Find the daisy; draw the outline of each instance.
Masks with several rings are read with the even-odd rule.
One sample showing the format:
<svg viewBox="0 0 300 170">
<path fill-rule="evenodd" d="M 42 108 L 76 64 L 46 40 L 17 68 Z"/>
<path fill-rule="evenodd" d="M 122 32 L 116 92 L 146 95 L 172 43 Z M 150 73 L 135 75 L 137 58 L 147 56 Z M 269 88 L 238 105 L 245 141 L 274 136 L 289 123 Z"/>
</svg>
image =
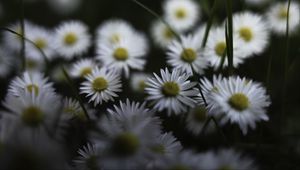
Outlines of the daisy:
<svg viewBox="0 0 300 170">
<path fill-rule="evenodd" d="M 273 32 L 279 35 L 285 35 L 286 31 L 287 20 L 288 12 L 288 2 L 278 2 L 271 5 L 266 15 L 267 19 L 271 29 Z M 289 22 L 289 32 L 293 33 L 294 32 L 296 31 L 299 26 L 300 20 L 300 10 L 298 2 L 292 1 L 290 5 Z"/>
<path fill-rule="evenodd" d="M 28 92 L 28 93 L 37 95 L 42 92 L 48 93 L 52 93 L 54 92 L 53 83 L 50 83 L 46 77 L 41 73 L 37 72 L 27 72 L 27 71 L 23 73 L 22 76 L 14 78 L 11 83 L 9 87 L 9 92 L 16 96 L 20 96 L 23 92 Z"/>
<path fill-rule="evenodd" d="M 83 78 L 88 75 L 91 74 L 93 69 L 98 66 L 96 62 L 92 59 L 91 59 L 83 58 L 85 59 L 81 59 L 73 64 L 70 71 L 70 75 L 75 78 Z"/>
<path fill-rule="evenodd" d="M 40 60 L 44 60 L 44 59 L 41 53 L 37 48 L 38 48 L 43 51 L 48 59 L 49 59 L 53 58 L 54 54 L 55 54 L 53 46 L 53 33 L 50 31 L 44 28 L 38 26 L 34 26 L 29 30 L 27 30 L 26 38 L 32 41 L 35 45 L 34 47 L 34 45 L 27 42 L 26 45 L 26 56 L 30 56 L 33 58 L 39 59 Z"/>
<path fill-rule="evenodd" d="M 178 31 L 185 31 L 189 29 L 195 25 L 197 21 L 200 16 L 200 10 L 198 6 L 194 1 L 190 0 L 167 0 L 163 5 L 165 19 L 172 27 L 173 28 Z"/>
<path fill-rule="evenodd" d="M 94 107 L 98 104 L 102 104 L 103 102 L 114 101 L 114 98 L 119 96 L 115 93 L 123 91 L 121 89 L 122 85 L 120 80 L 120 76 L 115 71 L 111 71 L 105 68 L 100 69 L 97 67 L 92 70 L 92 73 L 86 76 L 86 81 L 82 83 L 81 87 L 80 88 L 80 93 L 82 94 L 86 94 L 86 97 L 90 98 L 88 102 L 94 102 Z"/>
<path fill-rule="evenodd" d="M 60 24 L 56 29 L 54 40 L 55 48 L 58 53 L 58 54 L 67 59 L 70 59 L 74 57 L 82 54 L 88 51 L 89 48 L 91 44 L 91 38 L 88 31 L 88 27 L 86 25 L 79 21 L 70 21 Z"/>
<path fill-rule="evenodd" d="M 75 100 L 70 98 L 65 98 L 63 103 L 63 107 L 62 110 L 66 119 L 70 119 L 74 117 L 76 117 L 82 120 L 86 120 L 86 116 L 78 101 Z"/>
<path fill-rule="evenodd" d="M 125 39 L 130 38 L 135 31 L 133 27 L 126 21 L 118 19 L 114 19 L 116 20 L 111 20 L 107 21 L 99 26 L 96 32 L 96 41 L 97 45 L 99 45 L 103 43 L 110 44 L 118 44 L 121 40 Z"/>
<path fill-rule="evenodd" d="M 96 144 L 91 144 L 89 143 L 81 149 L 78 150 L 78 152 L 79 156 L 73 161 L 75 165 L 76 169 L 81 170 L 95 170 L 99 169 L 98 160 L 98 159 L 100 156 L 101 151 Z"/>
<path fill-rule="evenodd" d="M 217 86 L 217 90 L 211 93 L 211 100 L 215 100 L 215 104 L 207 106 L 223 112 L 223 116 L 221 119 L 221 125 L 229 122 L 238 124 L 244 134 L 248 134 L 247 133 L 249 125 L 254 130 L 256 126 L 256 122 L 261 120 L 268 121 L 269 118 L 266 114 L 266 109 L 270 104 L 270 97 L 266 93 L 266 89 L 260 84 L 252 81 L 245 78 L 235 77 L 230 77 L 227 79 L 223 79 L 221 83 Z"/>
<path fill-rule="evenodd" d="M 256 6 L 263 5 L 270 1 L 271 0 L 245 0 L 246 3 L 250 5 Z"/>
<path fill-rule="evenodd" d="M 39 72 L 44 71 L 45 67 L 45 62 L 44 58 L 39 54 L 34 52 L 32 53 L 35 53 L 34 55 L 33 55 L 26 54 L 26 64 L 25 62 L 26 66 L 26 70 L 30 72 Z M 36 55 L 35 55 L 36 54 L 38 54 Z"/>
<path fill-rule="evenodd" d="M 0 46 L 0 78 L 4 78 L 8 76 L 8 75 L 12 70 L 14 66 L 13 61 L 14 63 L 13 59 L 13 56 L 8 53 L 7 50 L 4 49 L 3 46 Z"/>
<path fill-rule="evenodd" d="M 102 44 L 99 46 L 98 53 L 98 58 L 104 65 L 104 66 L 117 71 L 120 72 L 124 71 L 127 78 L 129 77 L 129 69 L 143 70 L 144 69 L 145 61 L 146 63 L 144 56 L 147 54 L 148 50 L 148 43 L 146 39 L 142 34 L 137 33 L 133 35 L 135 36 L 128 37 L 127 39 L 122 39 L 119 43 L 111 45 L 107 44 Z"/>
<path fill-rule="evenodd" d="M 141 93 L 145 91 L 146 85 L 146 81 L 149 76 L 148 74 L 142 73 L 133 73 L 130 77 L 130 83 L 131 87 L 134 91 L 139 92 Z"/>
<path fill-rule="evenodd" d="M 243 47 L 242 45 L 241 50 L 245 53 L 245 57 L 251 56 L 255 54 L 259 54 L 263 52 L 267 46 L 269 41 L 269 31 L 268 26 L 262 17 L 262 16 L 249 12 L 244 12 L 236 14 L 233 17 L 233 29 L 234 33 L 238 35 L 239 39 L 243 40 Z"/>
<path fill-rule="evenodd" d="M 171 29 L 164 23 L 159 20 L 156 20 L 152 25 L 151 30 L 151 34 L 153 38 L 155 43 L 160 47 L 165 49 L 176 37 L 175 36 Z"/>
<path fill-rule="evenodd" d="M 154 144 L 153 138 L 154 140 L 160 132 L 160 122 L 158 118 L 154 117 L 152 112 L 145 108 L 145 103 L 143 104 L 138 103 L 127 100 L 126 103 L 120 102 L 119 106 L 114 105 L 114 110 L 108 110 L 109 114 L 100 121 L 98 125 L 104 131 L 104 137 L 103 135 L 93 137 L 96 144 L 98 142 L 103 144 L 103 148 L 105 148 L 105 154 L 102 159 L 103 169 L 139 169 L 144 168 L 147 162 L 146 156 L 150 153 L 148 148 Z"/>
<path fill-rule="evenodd" d="M 209 117 L 207 109 L 206 110 L 205 106 L 198 105 L 189 112 L 186 119 L 186 128 L 195 135 L 200 135 L 203 129 L 205 124 Z M 208 127 L 207 125 L 205 133 L 206 132 L 211 132 L 215 130 L 212 122 L 209 122 Z"/>
<path fill-rule="evenodd" d="M 79 9 L 80 5 L 82 4 L 82 0 L 47 0 L 47 2 L 52 10 L 56 12 L 57 14 L 64 15 L 68 15 L 74 12 L 78 9 Z"/>
<path fill-rule="evenodd" d="M 202 74 L 204 73 L 204 69 L 208 66 L 208 61 L 201 53 L 201 43 L 199 43 L 198 37 L 192 36 L 181 36 L 181 40 L 180 41 L 176 40 L 171 43 L 168 47 L 167 58 L 167 63 L 176 69 L 179 69 L 190 74 L 193 74 L 194 72 L 198 74 Z"/>
<path fill-rule="evenodd" d="M 206 46 L 204 50 L 203 54 L 208 60 L 211 66 L 216 70 L 219 68 L 223 54 L 226 52 L 226 46 L 227 48 L 225 34 L 225 29 L 223 28 L 216 28 L 209 31 L 211 32 L 209 37 L 208 38 Z M 233 54 L 234 52 L 233 63 L 234 67 L 236 67 L 240 64 L 243 63 L 243 54 L 241 49 L 243 45 L 243 43 L 234 33 L 233 42 L 234 42 L 233 47 Z M 225 60 L 223 66 L 224 67 L 228 66 L 227 55 L 226 53 L 225 56 Z"/>
<path fill-rule="evenodd" d="M 155 108 L 159 111 L 166 109 L 169 116 L 172 113 L 179 114 L 186 111 L 188 107 L 193 107 L 197 104 L 196 97 L 198 96 L 199 92 L 196 87 L 195 89 L 196 83 L 189 80 L 188 81 L 189 75 L 178 70 L 174 70 L 170 73 L 167 67 L 164 71 L 162 68 L 160 72 L 162 77 L 159 77 L 155 72 L 153 77 L 149 78 L 146 84 L 147 86 L 145 90 L 148 95 L 147 100 L 151 101 Z"/>
</svg>

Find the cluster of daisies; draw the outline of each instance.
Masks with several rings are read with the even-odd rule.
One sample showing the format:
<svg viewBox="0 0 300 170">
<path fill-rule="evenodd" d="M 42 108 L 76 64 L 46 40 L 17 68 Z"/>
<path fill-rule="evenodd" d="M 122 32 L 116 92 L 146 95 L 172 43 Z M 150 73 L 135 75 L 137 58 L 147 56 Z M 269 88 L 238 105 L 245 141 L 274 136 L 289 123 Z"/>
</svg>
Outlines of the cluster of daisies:
<svg viewBox="0 0 300 170">
<path fill-rule="evenodd" d="M 13 73 L 20 73 L 9 82 L 7 93 L 2 103 L 3 107 L 0 113 L 0 159 L 4 153 L 9 152 L 8 161 L 0 162 L 10 170 L 19 165 L 10 163 L 24 159 L 29 167 L 45 169 L 78 169 L 83 170 L 116 169 L 256 169 L 253 160 L 232 149 L 221 149 L 198 153 L 183 147 L 178 139 L 170 132 L 166 132 L 159 116 L 164 113 L 167 117 L 176 116 L 183 120 L 187 131 L 196 136 L 215 132 L 217 128 L 234 124 L 238 125 L 243 135 L 247 135 L 249 127 L 254 130 L 258 122 L 269 120 L 267 110 L 271 103 L 270 98 L 264 86 L 252 79 L 236 75 L 226 76 L 219 74 L 210 78 L 204 76 L 207 70 L 221 71 L 228 67 L 226 52 L 227 48 L 225 32 L 226 20 L 222 23 L 213 25 L 208 35 L 207 41 L 204 41 L 207 30 L 206 23 L 199 24 L 201 14 L 199 4 L 192 0 L 166 0 L 163 4 L 163 23 L 160 19 L 154 22 L 150 31 L 155 44 L 165 52 L 167 66 L 152 74 L 144 72 L 147 63 L 150 59 L 150 42 L 146 34 L 138 30 L 126 21 L 119 19 L 108 20 L 100 25 L 92 36 L 87 25 L 80 21 L 65 21 L 52 30 L 25 20 L 23 30 L 20 22 L 9 26 L 10 32 L 3 32 L 0 48 L 0 78 L 12 77 Z M 297 33 L 300 21 L 300 12 L 298 3 L 292 2 L 288 14 L 287 3 L 280 2 L 271 4 L 265 15 L 246 11 L 233 14 L 233 65 L 236 69 L 249 58 L 263 53 L 268 46 L 271 33 L 284 36 L 288 17 L 290 33 Z M 75 122 L 89 125 L 84 144 L 78 147 L 77 157 L 72 156 L 73 161 L 69 161 L 68 151 L 63 147 L 68 132 Z M 121 93 L 128 90 L 126 84 L 130 84 L 131 91 L 142 95 L 144 100 L 140 102 L 120 98 Z M 69 98 L 54 85 L 67 84 L 73 92 Z M 250 5 L 268 4 L 268 1 L 246 0 Z M 23 62 L 19 56 L 25 48 Z M 25 71 L 20 69 L 23 63 Z M 108 108 L 102 108 L 106 103 Z M 16 144 L 19 149 L 13 149 Z"/>
</svg>

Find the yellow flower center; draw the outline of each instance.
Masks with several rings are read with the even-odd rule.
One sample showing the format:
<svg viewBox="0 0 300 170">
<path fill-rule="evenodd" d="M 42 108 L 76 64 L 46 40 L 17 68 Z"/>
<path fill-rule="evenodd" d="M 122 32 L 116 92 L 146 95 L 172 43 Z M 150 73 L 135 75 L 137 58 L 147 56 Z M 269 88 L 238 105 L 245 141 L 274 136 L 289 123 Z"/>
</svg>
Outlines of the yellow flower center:
<svg viewBox="0 0 300 170">
<path fill-rule="evenodd" d="M 35 127 L 39 125 L 41 122 L 42 124 L 44 114 L 43 114 L 42 110 L 37 107 L 33 106 L 29 106 L 31 107 L 26 108 L 23 112 L 21 116 L 22 119 L 24 123 L 28 124 L 30 126 Z"/>
<path fill-rule="evenodd" d="M 125 132 L 116 137 L 113 143 L 113 150 L 117 153 L 121 155 L 131 155 L 135 153 L 138 149 L 140 145 L 140 144 L 139 140 L 137 136 L 129 132 Z"/>
<path fill-rule="evenodd" d="M 26 67 L 29 69 L 33 69 L 37 67 L 38 65 L 39 64 L 35 61 L 30 59 L 26 59 Z"/>
<path fill-rule="evenodd" d="M 172 31 L 172 30 L 167 27 L 164 29 L 164 30 L 163 34 L 166 39 L 173 39 L 174 35 Z"/>
<path fill-rule="evenodd" d="M 205 121 L 207 117 L 207 113 L 206 108 L 205 108 L 201 106 L 197 107 L 194 111 L 194 117 L 196 121 L 201 122 L 205 122 Z"/>
<path fill-rule="evenodd" d="M 45 39 L 39 38 L 37 38 L 34 42 L 36 46 L 40 49 L 43 49 L 47 47 L 47 41 L 46 43 Z"/>
<path fill-rule="evenodd" d="M 235 94 L 230 97 L 228 102 L 232 108 L 233 106 L 233 108 L 238 111 L 242 111 L 248 108 L 250 104 L 248 97 L 245 94 L 241 93 L 237 93 Z"/>
<path fill-rule="evenodd" d="M 108 83 L 106 79 L 102 77 L 99 77 L 97 78 L 93 81 L 92 86 L 95 91 L 100 92 L 106 89 L 107 89 L 108 85 Z"/>
<path fill-rule="evenodd" d="M 161 155 L 165 154 L 165 147 L 163 145 L 159 144 L 158 145 L 152 146 L 150 149 L 154 152 L 158 154 L 162 154 Z"/>
<path fill-rule="evenodd" d="M 26 88 L 30 93 L 35 93 L 33 94 L 38 95 L 39 91 L 39 87 L 38 86 L 34 84 L 29 84 L 31 85 L 27 85 Z"/>
<path fill-rule="evenodd" d="M 164 84 L 162 88 L 162 92 L 165 96 L 169 97 L 173 97 L 178 95 L 180 91 L 180 89 L 179 85 L 175 82 L 168 82 L 164 83 Z"/>
<path fill-rule="evenodd" d="M 183 50 L 181 55 L 181 59 L 186 62 L 188 63 L 192 63 L 196 58 L 197 57 L 197 53 L 195 52 L 196 51 L 190 48 L 187 48 Z"/>
<path fill-rule="evenodd" d="M 248 27 L 242 27 L 241 29 L 240 27 L 239 34 L 240 36 L 244 41 L 248 42 L 252 40 L 253 38 L 253 34 L 252 30 Z"/>
<path fill-rule="evenodd" d="M 215 53 L 220 57 L 222 57 L 225 51 L 226 47 L 226 42 L 221 42 L 217 43 L 217 45 L 215 47 Z"/>
<path fill-rule="evenodd" d="M 287 7 L 283 7 L 285 6 L 281 7 L 281 8 L 278 13 L 278 18 L 282 20 L 286 20 L 288 16 L 288 12 Z"/>
<path fill-rule="evenodd" d="M 146 87 L 147 86 L 145 81 L 141 80 L 143 81 L 140 81 L 138 85 L 139 85 L 139 89 L 140 91 L 144 91 L 144 90 Z"/>
<path fill-rule="evenodd" d="M 175 13 L 176 18 L 179 19 L 183 19 L 187 16 L 187 12 L 186 9 L 182 8 L 178 8 Z"/>
<path fill-rule="evenodd" d="M 64 42 L 67 46 L 71 46 L 75 44 L 78 40 L 78 38 L 76 34 L 72 32 L 68 33 L 67 33 L 64 38 Z"/>
<path fill-rule="evenodd" d="M 82 69 L 81 69 L 80 73 L 80 77 L 82 77 L 82 78 L 92 73 L 92 68 L 90 67 L 86 67 Z"/>
<path fill-rule="evenodd" d="M 117 48 L 114 53 L 113 55 L 115 59 L 120 61 L 124 61 L 128 59 L 128 51 L 124 48 Z"/>
</svg>

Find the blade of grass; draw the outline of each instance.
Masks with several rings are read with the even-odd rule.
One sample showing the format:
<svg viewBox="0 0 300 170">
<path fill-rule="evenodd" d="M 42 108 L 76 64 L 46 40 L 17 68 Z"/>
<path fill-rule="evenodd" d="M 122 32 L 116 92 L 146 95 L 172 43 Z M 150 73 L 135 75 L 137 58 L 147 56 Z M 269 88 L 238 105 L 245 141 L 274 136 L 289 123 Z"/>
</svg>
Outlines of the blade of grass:
<svg viewBox="0 0 300 170">
<path fill-rule="evenodd" d="M 228 35 L 226 42 L 227 49 L 228 65 L 228 71 L 229 75 L 232 75 L 233 73 L 233 55 L 234 57 L 233 50 L 233 29 L 232 12 L 232 0 L 226 0 L 226 4 L 227 18 L 227 22 L 226 27 L 228 31 L 227 35 Z"/>
<path fill-rule="evenodd" d="M 25 30 L 24 17 L 25 13 L 24 6 L 24 0 L 20 0 L 20 6 L 21 10 L 20 8 L 21 13 L 20 17 L 21 33 L 23 36 L 21 38 L 21 44 L 20 55 L 22 63 L 22 70 L 25 71 L 26 69 L 26 63 L 25 48 Z"/>
</svg>

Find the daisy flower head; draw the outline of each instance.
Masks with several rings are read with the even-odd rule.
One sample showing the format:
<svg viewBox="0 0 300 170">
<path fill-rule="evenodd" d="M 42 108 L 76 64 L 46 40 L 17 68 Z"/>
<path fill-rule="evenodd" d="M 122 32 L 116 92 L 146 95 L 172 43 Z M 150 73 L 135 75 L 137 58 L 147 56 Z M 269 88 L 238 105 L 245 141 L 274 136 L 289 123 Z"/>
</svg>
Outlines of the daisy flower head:
<svg viewBox="0 0 300 170">
<path fill-rule="evenodd" d="M 90 98 L 88 102 L 94 102 L 94 106 L 101 104 L 104 102 L 113 101 L 115 97 L 118 97 L 117 92 L 121 92 L 122 90 L 121 91 L 122 83 L 121 85 L 120 75 L 114 71 L 109 70 L 105 67 L 100 69 L 96 67 L 91 71 L 93 72 L 85 77 L 86 81 L 82 83 L 81 87 L 80 88 L 80 93 L 82 94 L 86 94 L 86 97 Z"/>
<path fill-rule="evenodd" d="M 271 29 L 273 32 L 279 35 L 284 35 L 286 32 L 287 19 L 289 15 L 289 32 L 292 33 L 296 31 L 299 26 L 300 20 L 300 10 L 299 5 L 297 2 L 293 1 L 291 1 L 290 7 L 290 11 L 288 14 L 288 2 L 278 2 L 271 5 L 267 13 L 266 14 L 267 19 Z"/>
<path fill-rule="evenodd" d="M 269 42 L 269 30 L 268 26 L 262 16 L 249 12 L 244 12 L 236 14 L 233 17 L 233 32 L 239 36 L 237 37 L 243 41 L 243 46 L 241 46 L 241 50 L 245 53 L 244 57 L 248 57 L 253 55 L 262 53 L 267 46 Z"/>
<path fill-rule="evenodd" d="M 98 67 L 98 64 L 93 59 L 83 58 L 85 59 L 81 59 L 73 64 L 72 65 L 70 72 L 70 75 L 75 78 L 83 78 L 88 75 L 92 73 L 92 70 L 96 67 Z"/>
<path fill-rule="evenodd" d="M 92 144 L 88 143 L 85 147 L 84 145 L 83 148 L 78 150 L 78 152 L 79 156 L 73 161 L 76 168 L 76 169 L 81 170 L 95 170 L 99 169 L 98 160 L 100 157 L 101 151 L 100 147 L 96 144 Z"/>
<path fill-rule="evenodd" d="M 164 16 L 166 20 L 175 30 L 180 31 L 180 32 L 185 31 L 193 27 L 196 23 L 200 16 L 200 10 L 197 4 L 192 0 L 166 0 L 163 6 L 164 12 Z"/>
<path fill-rule="evenodd" d="M 35 26 L 28 30 L 27 31 L 26 38 L 32 41 L 35 45 L 26 42 L 26 54 L 27 56 L 31 56 L 40 60 L 44 60 L 44 59 L 41 53 L 37 48 L 38 48 L 43 51 L 48 59 L 49 59 L 53 58 L 54 54 L 55 54 L 53 44 L 53 33 L 45 28 L 39 27 L 40 26 Z"/>
<path fill-rule="evenodd" d="M 65 98 L 63 102 L 63 106 L 62 110 L 63 114 L 63 117 L 68 120 L 69 119 L 71 119 L 75 117 L 85 121 L 86 120 L 86 116 L 83 109 L 81 107 L 78 101 L 75 100 L 70 98 Z"/>
<path fill-rule="evenodd" d="M 218 69 L 221 63 L 222 58 L 225 52 L 225 58 L 227 58 L 226 49 L 227 45 L 226 44 L 225 32 L 225 28 L 216 28 L 211 30 L 210 36 L 208 38 L 206 46 L 204 50 L 203 55 L 208 59 L 210 66 L 214 68 L 216 70 Z M 233 39 L 233 54 L 234 52 L 233 60 L 233 64 L 236 68 L 239 64 L 243 63 L 243 51 L 241 50 L 243 46 L 243 42 L 238 38 L 236 34 L 234 34 Z M 228 66 L 228 62 L 229 61 L 225 60 L 223 66 L 224 67 Z"/>
<path fill-rule="evenodd" d="M 266 90 L 261 84 L 245 78 L 235 77 L 230 77 L 228 78 L 224 78 L 220 84 L 216 86 L 217 90 L 213 91 L 210 97 L 215 101 L 214 105 L 209 103 L 209 107 L 213 109 L 220 110 L 224 113 L 221 119 L 221 124 L 225 124 L 229 121 L 232 123 L 238 124 L 244 134 L 247 134 L 248 126 L 255 130 L 256 125 L 255 123 L 262 120 L 267 121 L 269 119 L 266 113 L 266 108 L 271 104 L 270 99 L 266 92 Z"/>
<path fill-rule="evenodd" d="M 119 106 L 114 105 L 114 110 L 108 110 L 109 114 L 100 121 L 98 125 L 104 131 L 104 136 L 99 137 L 95 136 L 94 141 L 97 142 L 102 143 L 105 149 L 105 155 L 103 158 L 103 169 L 139 169 L 146 166 L 147 161 L 146 157 L 149 152 L 149 147 L 154 144 L 154 140 L 160 132 L 160 122 L 158 118 L 154 117 L 152 112 L 145 108 L 145 103 L 143 104 L 138 103 L 127 100 L 125 103 L 121 102 Z"/>
<path fill-rule="evenodd" d="M 176 38 L 173 31 L 175 31 L 176 30 L 171 30 L 166 24 L 159 20 L 156 20 L 152 25 L 151 29 L 151 33 L 152 37 L 153 38 L 155 43 L 160 47 L 164 49 Z"/>
<path fill-rule="evenodd" d="M 133 35 L 135 31 L 134 29 L 127 21 L 119 19 L 114 19 L 105 22 L 99 26 L 96 32 L 96 41 L 97 45 L 99 45 L 103 43 L 108 44 L 118 44 L 121 40 L 126 39 L 132 36 L 132 33 Z"/>
<path fill-rule="evenodd" d="M 8 75 L 12 70 L 14 65 L 13 64 L 13 56 L 6 50 L 5 50 L 3 46 L 0 46 L 0 78 L 4 78 L 4 77 L 8 76 Z"/>
<path fill-rule="evenodd" d="M 99 46 L 98 53 L 98 58 L 104 66 L 117 71 L 118 72 L 124 72 L 126 77 L 128 78 L 129 76 L 130 69 L 143 70 L 145 65 L 146 61 L 144 57 L 147 54 L 148 50 L 148 44 L 147 40 L 143 34 L 137 33 L 126 39 L 122 39 L 119 43 L 111 45 L 109 44 L 102 44 Z"/>
<path fill-rule="evenodd" d="M 56 29 L 54 38 L 55 50 L 56 50 L 58 54 L 67 59 L 70 59 L 76 56 L 81 55 L 88 51 L 88 50 L 91 45 L 91 37 L 88 31 L 88 27 L 83 23 L 79 21 L 66 21 L 68 22 L 61 23 Z"/>
<path fill-rule="evenodd" d="M 154 104 L 154 108 L 160 111 L 167 110 L 168 115 L 171 115 L 171 113 L 179 114 L 183 112 L 187 111 L 187 108 L 196 106 L 197 101 L 196 99 L 199 94 L 199 90 L 195 87 L 197 83 L 189 81 L 189 74 L 183 73 L 179 70 L 174 70 L 170 72 L 167 68 L 165 70 L 161 69 L 161 76 L 158 76 L 155 72 L 153 77 L 149 78 L 146 84 L 147 86 L 145 90 L 148 95 L 147 100 Z"/>
<path fill-rule="evenodd" d="M 33 55 L 31 55 L 27 53 L 25 57 L 26 57 L 26 70 L 29 72 L 40 72 L 44 70 L 45 68 L 45 61 L 43 57 L 39 52 L 39 54 L 35 52 L 31 51 L 30 53 L 33 53 Z"/>
<path fill-rule="evenodd" d="M 133 73 L 130 77 L 130 84 L 132 89 L 137 92 L 143 93 L 145 91 L 147 78 L 151 75 L 144 73 Z"/>
<path fill-rule="evenodd" d="M 38 72 L 31 72 L 25 71 L 22 75 L 13 79 L 9 87 L 9 92 L 16 96 L 18 96 L 22 95 L 22 93 L 26 92 L 31 94 L 38 95 L 42 92 L 47 93 L 54 93 L 53 83 L 49 82 L 48 80 L 42 73 Z"/>
<path fill-rule="evenodd" d="M 203 105 L 197 105 L 197 106 L 190 110 L 187 116 L 186 121 L 186 128 L 195 135 L 200 135 L 200 134 L 202 131 L 206 122 L 209 118 L 209 114 L 206 107 Z M 215 130 L 212 122 L 209 122 L 208 127 L 207 125 L 206 130 L 207 131 L 204 131 L 209 133 Z"/>
<path fill-rule="evenodd" d="M 175 40 L 168 46 L 167 58 L 168 56 L 167 63 L 176 69 L 179 69 L 190 74 L 195 74 L 193 73 L 202 74 L 204 73 L 204 69 L 208 66 L 208 61 L 201 53 L 201 42 L 199 45 L 199 41 L 196 36 L 190 36 L 181 36 L 181 41 Z"/>
</svg>

